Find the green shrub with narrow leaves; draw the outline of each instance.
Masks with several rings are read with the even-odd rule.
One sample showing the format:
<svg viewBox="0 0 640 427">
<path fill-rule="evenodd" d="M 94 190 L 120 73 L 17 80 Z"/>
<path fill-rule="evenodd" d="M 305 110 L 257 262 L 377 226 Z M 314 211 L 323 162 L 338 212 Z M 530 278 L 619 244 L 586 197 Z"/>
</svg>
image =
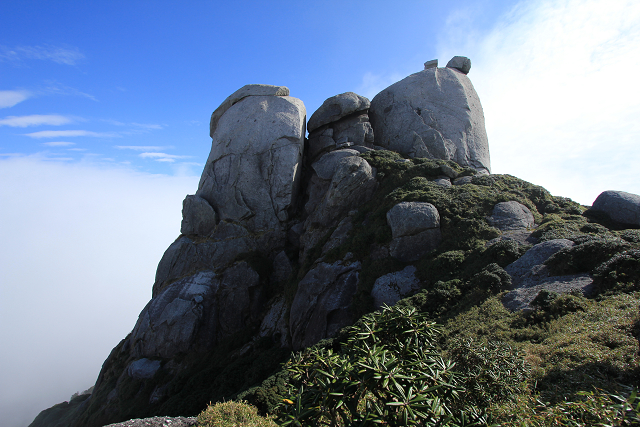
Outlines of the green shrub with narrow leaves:
<svg viewBox="0 0 640 427">
<path fill-rule="evenodd" d="M 469 415 L 454 412 L 453 405 L 461 389 L 456 385 L 456 375 L 453 370 L 455 364 L 442 357 L 435 343 L 440 333 L 439 327 L 413 308 L 399 307 L 385 307 L 383 311 L 366 315 L 353 327 L 349 328 L 348 337 L 339 351 L 316 347 L 297 354 L 285 366 L 293 375 L 294 383 L 291 396 L 282 403 L 280 417 L 283 426 L 364 426 L 381 425 L 396 426 L 419 425 L 423 426 L 470 425 Z"/>
</svg>

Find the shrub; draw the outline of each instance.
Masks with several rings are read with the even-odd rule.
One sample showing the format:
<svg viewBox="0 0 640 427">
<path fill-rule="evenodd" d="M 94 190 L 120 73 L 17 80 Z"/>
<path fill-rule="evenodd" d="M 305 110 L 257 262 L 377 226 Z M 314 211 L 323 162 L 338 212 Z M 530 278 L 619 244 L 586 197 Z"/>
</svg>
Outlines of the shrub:
<svg viewBox="0 0 640 427">
<path fill-rule="evenodd" d="M 282 425 L 289 426 L 313 425 L 318 426 L 341 426 L 371 425 L 381 423 L 392 426 L 420 424 L 425 426 L 446 425 L 447 420 L 454 418 L 451 405 L 459 390 L 455 383 L 453 364 L 441 356 L 434 343 L 441 330 L 413 308 L 386 307 L 382 311 L 364 316 L 355 326 L 350 328 L 346 342 L 339 351 L 323 348 L 312 348 L 296 355 L 284 366 L 292 373 L 296 383 L 290 399 L 284 399 L 281 416 Z"/>
<path fill-rule="evenodd" d="M 465 390 L 463 398 L 466 403 L 471 402 L 481 407 L 485 408 L 492 404 L 510 400 L 523 391 L 529 374 L 530 369 L 521 352 L 505 342 L 488 340 L 481 341 L 469 338 L 455 340 L 448 353 L 456 364 L 456 370 L 462 374 L 461 384 Z"/>
<path fill-rule="evenodd" d="M 627 291 L 640 289 L 640 250 L 629 250 L 617 254 L 596 268 L 594 272 L 594 283 L 600 292 L 621 288 Z"/>
<path fill-rule="evenodd" d="M 612 256 L 629 248 L 629 243 L 620 239 L 599 239 L 595 238 L 569 248 L 564 248 L 550 257 L 545 263 L 554 275 L 562 275 L 579 273 L 584 272 L 590 272 L 602 263 L 610 259 Z"/>
<path fill-rule="evenodd" d="M 202 412 L 197 416 L 197 425 L 200 427 L 275 427 L 278 425 L 271 419 L 258 415 L 257 408 L 243 401 L 228 401 L 210 405 Z"/>
<path fill-rule="evenodd" d="M 496 263 L 491 263 L 485 267 L 482 271 L 473 276 L 472 281 L 474 284 L 482 289 L 487 289 L 495 291 L 508 288 L 511 284 L 511 278 L 509 274 Z"/>
<path fill-rule="evenodd" d="M 495 422 L 504 427 L 512 426 L 516 427 L 525 426 L 537 427 L 550 426 L 568 426 L 577 427 L 600 426 L 640 426 L 640 399 L 635 391 L 627 396 L 608 393 L 600 389 L 593 390 L 595 391 L 578 393 L 581 399 L 574 401 L 562 401 L 555 404 L 541 401 L 539 397 L 521 395 L 517 402 L 512 402 L 492 408 L 490 412 Z"/>
</svg>

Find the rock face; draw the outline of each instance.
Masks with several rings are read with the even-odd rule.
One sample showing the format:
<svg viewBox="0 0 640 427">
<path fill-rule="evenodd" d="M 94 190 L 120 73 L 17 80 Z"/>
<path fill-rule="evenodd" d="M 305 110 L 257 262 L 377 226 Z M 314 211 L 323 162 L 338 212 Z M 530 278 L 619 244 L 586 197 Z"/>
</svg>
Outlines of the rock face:
<svg viewBox="0 0 640 427">
<path fill-rule="evenodd" d="M 126 372 L 133 378 L 138 379 L 148 379 L 153 378 L 156 372 L 160 369 L 161 363 L 159 360 L 151 360 L 146 358 L 142 358 L 135 361 L 130 364 Z"/>
<path fill-rule="evenodd" d="M 429 203 L 413 202 L 403 202 L 396 205 L 387 212 L 387 221 L 392 230 L 393 238 L 390 245 L 390 255 L 403 262 L 415 261 L 438 246 L 441 240 L 439 213 L 435 207 Z"/>
<path fill-rule="evenodd" d="M 353 92 L 347 92 L 342 94 L 334 96 L 325 100 L 320 108 L 313 113 L 308 122 L 308 130 L 311 132 L 322 126 L 339 120 L 353 113 L 367 110 L 370 105 L 370 101 L 365 97 L 358 95 Z"/>
<path fill-rule="evenodd" d="M 604 191 L 597 197 L 592 206 L 592 210 L 604 212 L 612 219 L 621 223 L 640 226 L 640 195 L 630 193 L 621 191 Z"/>
<path fill-rule="evenodd" d="M 202 348 L 210 348 L 219 340 L 247 326 L 255 316 L 262 302 L 259 281 L 259 275 L 244 262 L 239 262 L 218 275 L 212 271 L 203 271 L 175 282 L 165 288 L 153 298 L 141 313 L 129 339 L 131 354 L 135 357 L 157 357 L 170 358 L 181 352 L 187 352 L 198 346 Z"/>
<path fill-rule="evenodd" d="M 332 264 L 320 263 L 314 268 L 308 272 L 298 285 L 298 290 L 291 306 L 290 317 L 290 329 L 292 333 L 292 345 L 294 349 L 299 349 L 310 345 L 326 337 L 334 335 L 342 327 L 352 323 L 351 301 L 357 289 L 359 274 L 361 267 L 360 263 L 337 262 Z"/>
<path fill-rule="evenodd" d="M 213 208 L 221 221 L 239 222 L 252 233 L 273 232 L 281 245 L 284 235 L 283 224 L 289 217 L 289 211 L 295 203 L 298 192 L 300 166 L 303 154 L 306 110 L 301 100 L 286 96 L 247 96 L 229 107 L 220 118 L 213 134 L 212 148 L 203 172 L 196 195 L 206 200 Z"/>
<path fill-rule="evenodd" d="M 482 107 L 479 99 L 470 81 L 466 75 L 453 68 L 429 68 L 412 75 L 390 86 L 374 97 L 369 110 L 369 116 L 374 131 L 376 144 L 409 157 L 418 157 L 451 160 L 463 166 L 468 166 L 484 173 L 490 172 L 490 157 Z"/>
<path fill-rule="evenodd" d="M 213 137 L 219 121 L 223 114 L 236 103 L 249 96 L 289 96 L 289 88 L 282 86 L 278 86 L 259 84 L 250 84 L 244 86 L 225 99 L 222 103 L 212 114 L 210 122 L 210 136 Z"/>
<path fill-rule="evenodd" d="M 181 233 L 187 235 L 195 235 L 208 236 L 213 230 L 218 221 L 215 212 L 209 203 L 204 199 L 195 195 L 187 195 L 183 202 L 183 218 L 181 226 Z"/>
<path fill-rule="evenodd" d="M 308 215 L 304 223 L 305 233 L 299 238 L 303 247 L 301 259 L 305 259 L 308 251 L 316 245 L 326 234 L 328 228 L 338 225 L 341 217 L 370 199 L 377 186 L 376 171 L 362 158 L 357 156 L 358 152 L 354 150 L 341 150 L 326 154 L 319 161 L 322 165 L 315 164 L 319 173 L 314 170 L 308 188 L 308 199 L 304 209 Z M 331 157 L 327 162 L 323 162 L 325 157 Z M 321 178 L 330 176 L 330 180 Z"/>
</svg>

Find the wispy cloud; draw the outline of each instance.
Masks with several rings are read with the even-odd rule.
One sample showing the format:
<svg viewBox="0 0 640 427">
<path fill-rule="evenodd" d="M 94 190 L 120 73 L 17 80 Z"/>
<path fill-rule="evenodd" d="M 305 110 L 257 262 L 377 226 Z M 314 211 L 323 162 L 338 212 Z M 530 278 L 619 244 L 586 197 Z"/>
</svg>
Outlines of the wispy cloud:
<svg viewBox="0 0 640 427">
<path fill-rule="evenodd" d="M 173 155 L 164 153 L 156 152 L 146 152 L 138 155 L 143 158 L 151 158 L 159 162 L 168 162 L 173 163 L 177 159 L 189 158 L 192 156 L 178 155 Z"/>
<path fill-rule="evenodd" d="M 115 148 L 120 149 L 132 150 L 137 151 L 153 151 L 162 150 L 171 147 L 151 146 L 115 146 Z"/>
<path fill-rule="evenodd" d="M 0 119 L 0 126 L 23 127 L 43 125 L 52 125 L 56 126 L 74 122 L 72 118 L 60 115 L 29 115 L 27 116 L 9 116 L 4 119 Z"/>
<path fill-rule="evenodd" d="M 116 137 L 122 137 L 118 133 L 112 132 L 97 132 L 82 130 L 67 130 L 53 131 L 50 130 L 46 131 L 42 131 L 25 134 L 24 135 L 34 138 L 40 139 L 41 138 L 75 137 L 83 136 L 92 137 L 103 137 L 107 138 Z"/>
<path fill-rule="evenodd" d="M 54 141 L 50 142 L 40 143 L 44 146 L 55 147 L 63 147 L 75 145 L 76 144 L 72 142 L 60 141 Z"/>
<path fill-rule="evenodd" d="M 151 130 L 158 130 L 163 129 L 163 126 L 158 124 L 148 124 L 132 123 L 132 125 L 141 128 Z"/>
<path fill-rule="evenodd" d="M 31 92 L 24 90 L 6 90 L 4 91 L 0 91 L 0 108 L 4 108 L 11 107 L 27 99 L 32 96 Z"/>
<path fill-rule="evenodd" d="M 109 119 L 102 119 L 102 121 L 110 124 L 116 126 L 122 127 L 126 126 L 130 126 L 134 128 L 134 129 L 127 131 L 122 131 L 123 134 L 137 134 L 144 133 L 148 132 L 152 130 L 159 130 L 163 129 L 166 125 L 154 124 L 143 124 L 134 122 L 130 123 L 125 123 L 120 121 Z"/>
<path fill-rule="evenodd" d="M 98 100 L 95 96 L 81 91 L 77 89 L 63 84 L 55 80 L 51 80 L 46 82 L 47 86 L 41 91 L 47 95 L 58 95 L 75 96 L 84 97 L 92 100 L 98 102 Z"/>
<path fill-rule="evenodd" d="M 367 72 L 363 75 L 361 84 L 357 89 L 357 93 L 361 94 L 371 100 L 376 95 L 381 91 L 390 85 L 404 78 L 408 74 L 401 74 L 396 72 L 384 74 L 378 74 L 371 72 Z"/>
<path fill-rule="evenodd" d="M 76 47 L 65 47 L 50 45 L 39 45 L 35 46 L 19 46 L 12 48 L 5 46 L 0 46 L 0 61 L 19 63 L 26 59 L 49 60 L 59 64 L 70 65 L 75 65 L 85 57 Z"/>
<path fill-rule="evenodd" d="M 611 188 L 640 194 L 640 183 L 637 179 L 637 164 L 640 160 L 640 148 L 637 143 L 640 138 L 640 80 L 625 76 L 629 71 L 640 68 L 640 2 L 624 0 L 546 1 L 538 0 L 519 3 L 490 29 L 480 36 L 474 29 L 467 38 L 449 42 L 448 34 L 463 34 L 471 27 L 466 15 L 462 14 L 451 20 L 440 42 L 438 55 L 445 61 L 455 55 L 470 56 L 473 65 L 469 75 L 482 101 L 491 151 L 493 173 L 509 173 L 543 186 L 556 195 L 566 196 L 585 204 L 591 204 L 600 192 Z"/>
</svg>

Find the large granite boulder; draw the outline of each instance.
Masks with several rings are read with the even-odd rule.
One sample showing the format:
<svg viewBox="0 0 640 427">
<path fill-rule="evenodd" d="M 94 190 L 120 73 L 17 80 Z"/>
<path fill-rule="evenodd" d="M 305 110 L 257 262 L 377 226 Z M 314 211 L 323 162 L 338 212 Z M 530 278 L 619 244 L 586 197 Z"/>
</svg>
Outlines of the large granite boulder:
<svg viewBox="0 0 640 427">
<path fill-rule="evenodd" d="M 354 146 L 363 148 L 372 147 L 373 143 L 373 130 L 369 121 L 368 112 L 370 102 L 367 98 L 351 92 L 347 92 L 328 98 L 310 118 L 308 124 L 309 135 L 307 156 L 312 162 L 323 154 L 338 149 Z"/>
<path fill-rule="evenodd" d="M 624 224 L 628 224 L 636 226 L 640 226 L 640 195 L 630 193 L 621 191 L 615 191 L 609 190 L 601 193 L 593 203 L 592 210 L 606 213 L 611 219 Z"/>
<path fill-rule="evenodd" d="M 142 311 L 129 338 L 131 353 L 135 358 L 170 358 L 182 352 L 187 352 L 196 346 L 202 349 L 211 348 L 221 339 L 250 325 L 260 310 L 262 294 L 260 289 L 259 276 L 246 262 L 239 262 L 219 274 L 209 270 L 200 272 L 177 281 L 166 287 L 153 298 Z"/>
<path fill-rule="evenodd" d="M 502 231 L 506 231 L 529 228 L 534 226 L 534 217 L 530 210 L 525 206 L 515 201 L 511 201 L 507 202 L 500 202 L 495 205 L 491 215 L 488 219 L 489 224 Z"/>
<path fill-rule="evenodd" d="M 353 321 L 351 309 L 351 302 L 356 291 L 361 267 L 359 262 L 351 263 L 338 261 L 332 264 L 320 263 L 310 270 L 300 282 L 290 310 L 289 323 L 291 334 L 291 345 L 296 350 L 312 345 L 324 338 L 334 336 L 340 328 L 348 325 Z"/>
<path fill-rule="evenodd" d="M 374 132 L 376 145 L 384 147 L 410 157 L 416 157 L 452 160 L 462 166 L 468 166 L 485 173 L 490 172 L 490 157 L 482 107 L 479 98 L 467 76 L 458 70 L 450 68 L 429 68 L 411 75 L 388 87 L 373 98 L 369 112 L 369 116 Z"/>
<path fill-rule="evenodd" d="M 220 220 L 240 223 L 252 233 L 271 233 L 276 235 L 276 245 L 282 245 L 285 239 L 284 224 L 287 220 L 298 195 L 300 165 L 303 153 L 306 111 L 301 100 L 287 96 L 246 96 L 228 108 L 220 118 L 213 134 L 212 148 L 203 172 L 196 195 L 206 200 L 214 209 Z"/>
<path fill-rule="evenodd" d="M 355 112 L 363 111 L 368 109 L 370 105 L 370 101 L 365 97 L 359 95 L 352 92 L 347 92 L 326 99 L 321 106 L 311 116 L 308 122 L 308 131 L 311 132 L 324 125 L 334 122 Z"/>
<path fill-rule="evenodd" d="M 392 231 L 392 240 L 389 247 L 391 256 L 403 262 L 411 262 L 417 260 L 429 252 L 437 248 L 441 241 L 440 218 L 438 211 L 432 204 L 421 202 L 402 202 L 391 208 L 387 213 L 387 221 Z"/>
<path fill-rule="evenodd" d="M 446 67 L 456 69 L 466 75 L 469 73 L 471 66 L 471 62 L 469 58 L 462 56 L 455 56 L 447 63 Z"/>
</svg>

